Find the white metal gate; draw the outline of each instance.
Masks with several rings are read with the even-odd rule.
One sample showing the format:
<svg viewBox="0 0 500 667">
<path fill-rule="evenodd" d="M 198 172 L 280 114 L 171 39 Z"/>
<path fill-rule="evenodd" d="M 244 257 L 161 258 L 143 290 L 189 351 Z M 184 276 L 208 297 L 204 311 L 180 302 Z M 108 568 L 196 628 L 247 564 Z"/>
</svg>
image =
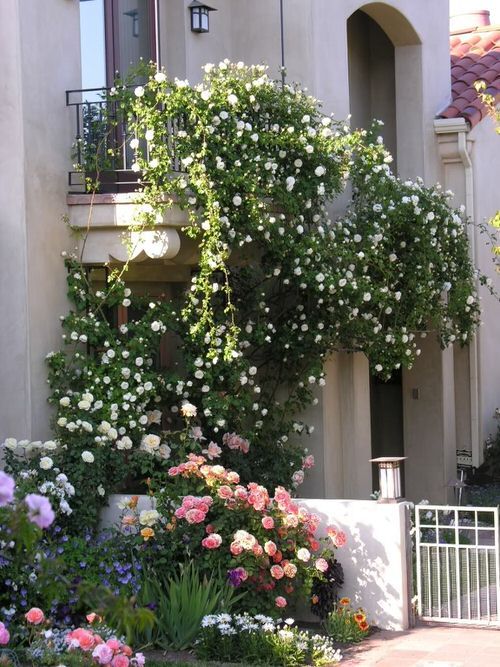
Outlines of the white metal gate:
<svg viewBox="0 0 500 667">
<path fill-rule="evenodd" d="M 431 505 L 415 505 L 416 578 L 419 616 L 424 620 L 489 625 L 500 625 L 500 563 L 499 508 L 437 506 Z"/>
</svg>

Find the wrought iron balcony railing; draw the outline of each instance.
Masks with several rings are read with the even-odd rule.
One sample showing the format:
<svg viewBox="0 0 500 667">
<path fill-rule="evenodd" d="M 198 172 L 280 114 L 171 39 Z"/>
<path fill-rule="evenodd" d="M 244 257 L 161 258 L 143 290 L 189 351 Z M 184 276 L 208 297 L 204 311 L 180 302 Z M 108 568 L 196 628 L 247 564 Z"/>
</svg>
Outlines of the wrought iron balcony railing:
<svg viewBox="0 0 500 667">
<path fill-rule="evenodd" d="M 73 168 L 68 174 L 69 193 L 84 193 L 90 190 L 101 193 L 131 192 L 137 189 L 140 174 L 132 169 L 132 165 L 135 160 L 134 152 L 130 147 L 131 136 L 119 101 L 110 94 L 110 89 L 101 88 L 70 90 L 66 91 L 66 105 L 74 110 Z M 170 144 L 172 158 L 171 172 L 183 172 L 182 165 L 176 156 L 175 145 L 175 137 L 179 131 L 186 128 L 186 118 L 170 119 L 166 122 L 164 140 Z M 145 144 L 142 148 L 147 152 L 148 148 Z"/>
</svg>

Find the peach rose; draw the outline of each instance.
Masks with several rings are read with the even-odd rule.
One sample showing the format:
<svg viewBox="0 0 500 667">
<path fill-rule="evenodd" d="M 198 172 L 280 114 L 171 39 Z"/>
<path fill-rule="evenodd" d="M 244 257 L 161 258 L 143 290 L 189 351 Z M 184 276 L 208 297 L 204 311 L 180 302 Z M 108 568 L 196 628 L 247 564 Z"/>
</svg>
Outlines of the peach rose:
<svg viewBox="0 0 500 667">
<path fill-rule="evenodd" d="M 278 580 L 283 578 L 284 574 L 282 567 L 276 564 L 270 568 L 271 577 Z"/>
</svg>

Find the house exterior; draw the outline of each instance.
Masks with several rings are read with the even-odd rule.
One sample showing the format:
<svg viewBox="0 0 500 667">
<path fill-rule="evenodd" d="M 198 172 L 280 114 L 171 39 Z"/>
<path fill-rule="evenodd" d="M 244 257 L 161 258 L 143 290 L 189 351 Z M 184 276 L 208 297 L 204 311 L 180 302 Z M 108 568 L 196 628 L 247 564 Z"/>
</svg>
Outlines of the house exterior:
<svg viewBox="0 0 500 667">
<path fill-rule="evenodd" d="M 421 176 L 429 184 L 437 181 L 455 193 L 454 199 L 476 223 L 489 219 L 500 207 L 500 139 L 476 98 L 472 83 L 483 76 L 494 96 L 500 92 L 500 27 L 490 26 L 481 2 L 467 1 L 468 14 L 453 17 L 451 42 L 448 0 L 392 0 L 364 3 L 359 0 L 283 0 L 281 15 L 279 0 L 217 0 L 217 11 L 209 11 L 209 32 L 192 32 L 188 0 L 6 0 L 0 30 L 4 61 L 0 126 L 3 139 L 1 192 L 3 237 L 0 246 L 2 325 L 0 332 L 0 437 L 43 438 L 49 434 L 50 411 L 47 404 L 45 354 L 61 345 L 58 317 L 66 311 L 65 272 L 59 253 L 78 247 L 87 266 L 98 267 L 125 261 L 128 255 L 121 238 L 134 216 L 133 196 L 125 192 L 86 195 L 66 175 L 73 171 L 71 151 L 84 105 L 97 101 L 96 92 L 80 90 L 110 86 L 116 69 L 123 74 L 139 57 L 156 59 L 171 75 L 197 83 L 203 64 L 224 59 L 267 64 L 278 77 L 283 58 L 288 80 L 300 82 L 338 118 L 350 116 L 354 126 L 367 126 L 373 117 L 384 121 L 383 135 L 403 179 Z M 407 455 L 404 476 L 407 498 L 444 502 L 453 498 L 449 482 L 456 479 L 456 449 L 470 451 L 474 465 L 481 463 L 484 438 L 495 429 L 493 417 L 500 395 L 500 310 L 495 298 L 483 292 L 483 325 L 471 347 L 441 350 L 431 334 L 423 342 L 422 353 L 414 367 L 384 384 L 370 376 L 367 359 L 360 353 L 335 352 L 326 363 L 327 381 L 305 418 L 316 427 L 308 445 L 317 463 L 301 490 L 305 497 L 367 498 L 372 491 L 372 456 Z M 196 249 L 179 234 L 185 218 L 174 207 L 155 236 L 138 238 L 127 279 L 133 289 L 167 296 L 188 280 L 196 260 Z M 475 262 L 495 279 L 490 252 L 476 228 L 469 233 Z M 64 221 L 81 232 L 76 236 Z"/>
</svg>

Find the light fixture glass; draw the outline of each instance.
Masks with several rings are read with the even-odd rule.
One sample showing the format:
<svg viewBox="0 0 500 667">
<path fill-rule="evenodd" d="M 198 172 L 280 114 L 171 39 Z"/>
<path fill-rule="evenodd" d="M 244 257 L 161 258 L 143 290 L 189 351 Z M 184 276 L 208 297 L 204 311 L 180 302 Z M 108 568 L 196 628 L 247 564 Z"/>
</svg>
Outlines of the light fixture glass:
<svg viewBox="0 0 500 667">
<path fill-rule="evenodd" d="M 198 0 L 194 0 L 188 6 L 191 16 L 191 31 L 199 33 L 205 33 L 209 32 L 209 12 L 218 10 L 202 3 Z"/>
</svg>

